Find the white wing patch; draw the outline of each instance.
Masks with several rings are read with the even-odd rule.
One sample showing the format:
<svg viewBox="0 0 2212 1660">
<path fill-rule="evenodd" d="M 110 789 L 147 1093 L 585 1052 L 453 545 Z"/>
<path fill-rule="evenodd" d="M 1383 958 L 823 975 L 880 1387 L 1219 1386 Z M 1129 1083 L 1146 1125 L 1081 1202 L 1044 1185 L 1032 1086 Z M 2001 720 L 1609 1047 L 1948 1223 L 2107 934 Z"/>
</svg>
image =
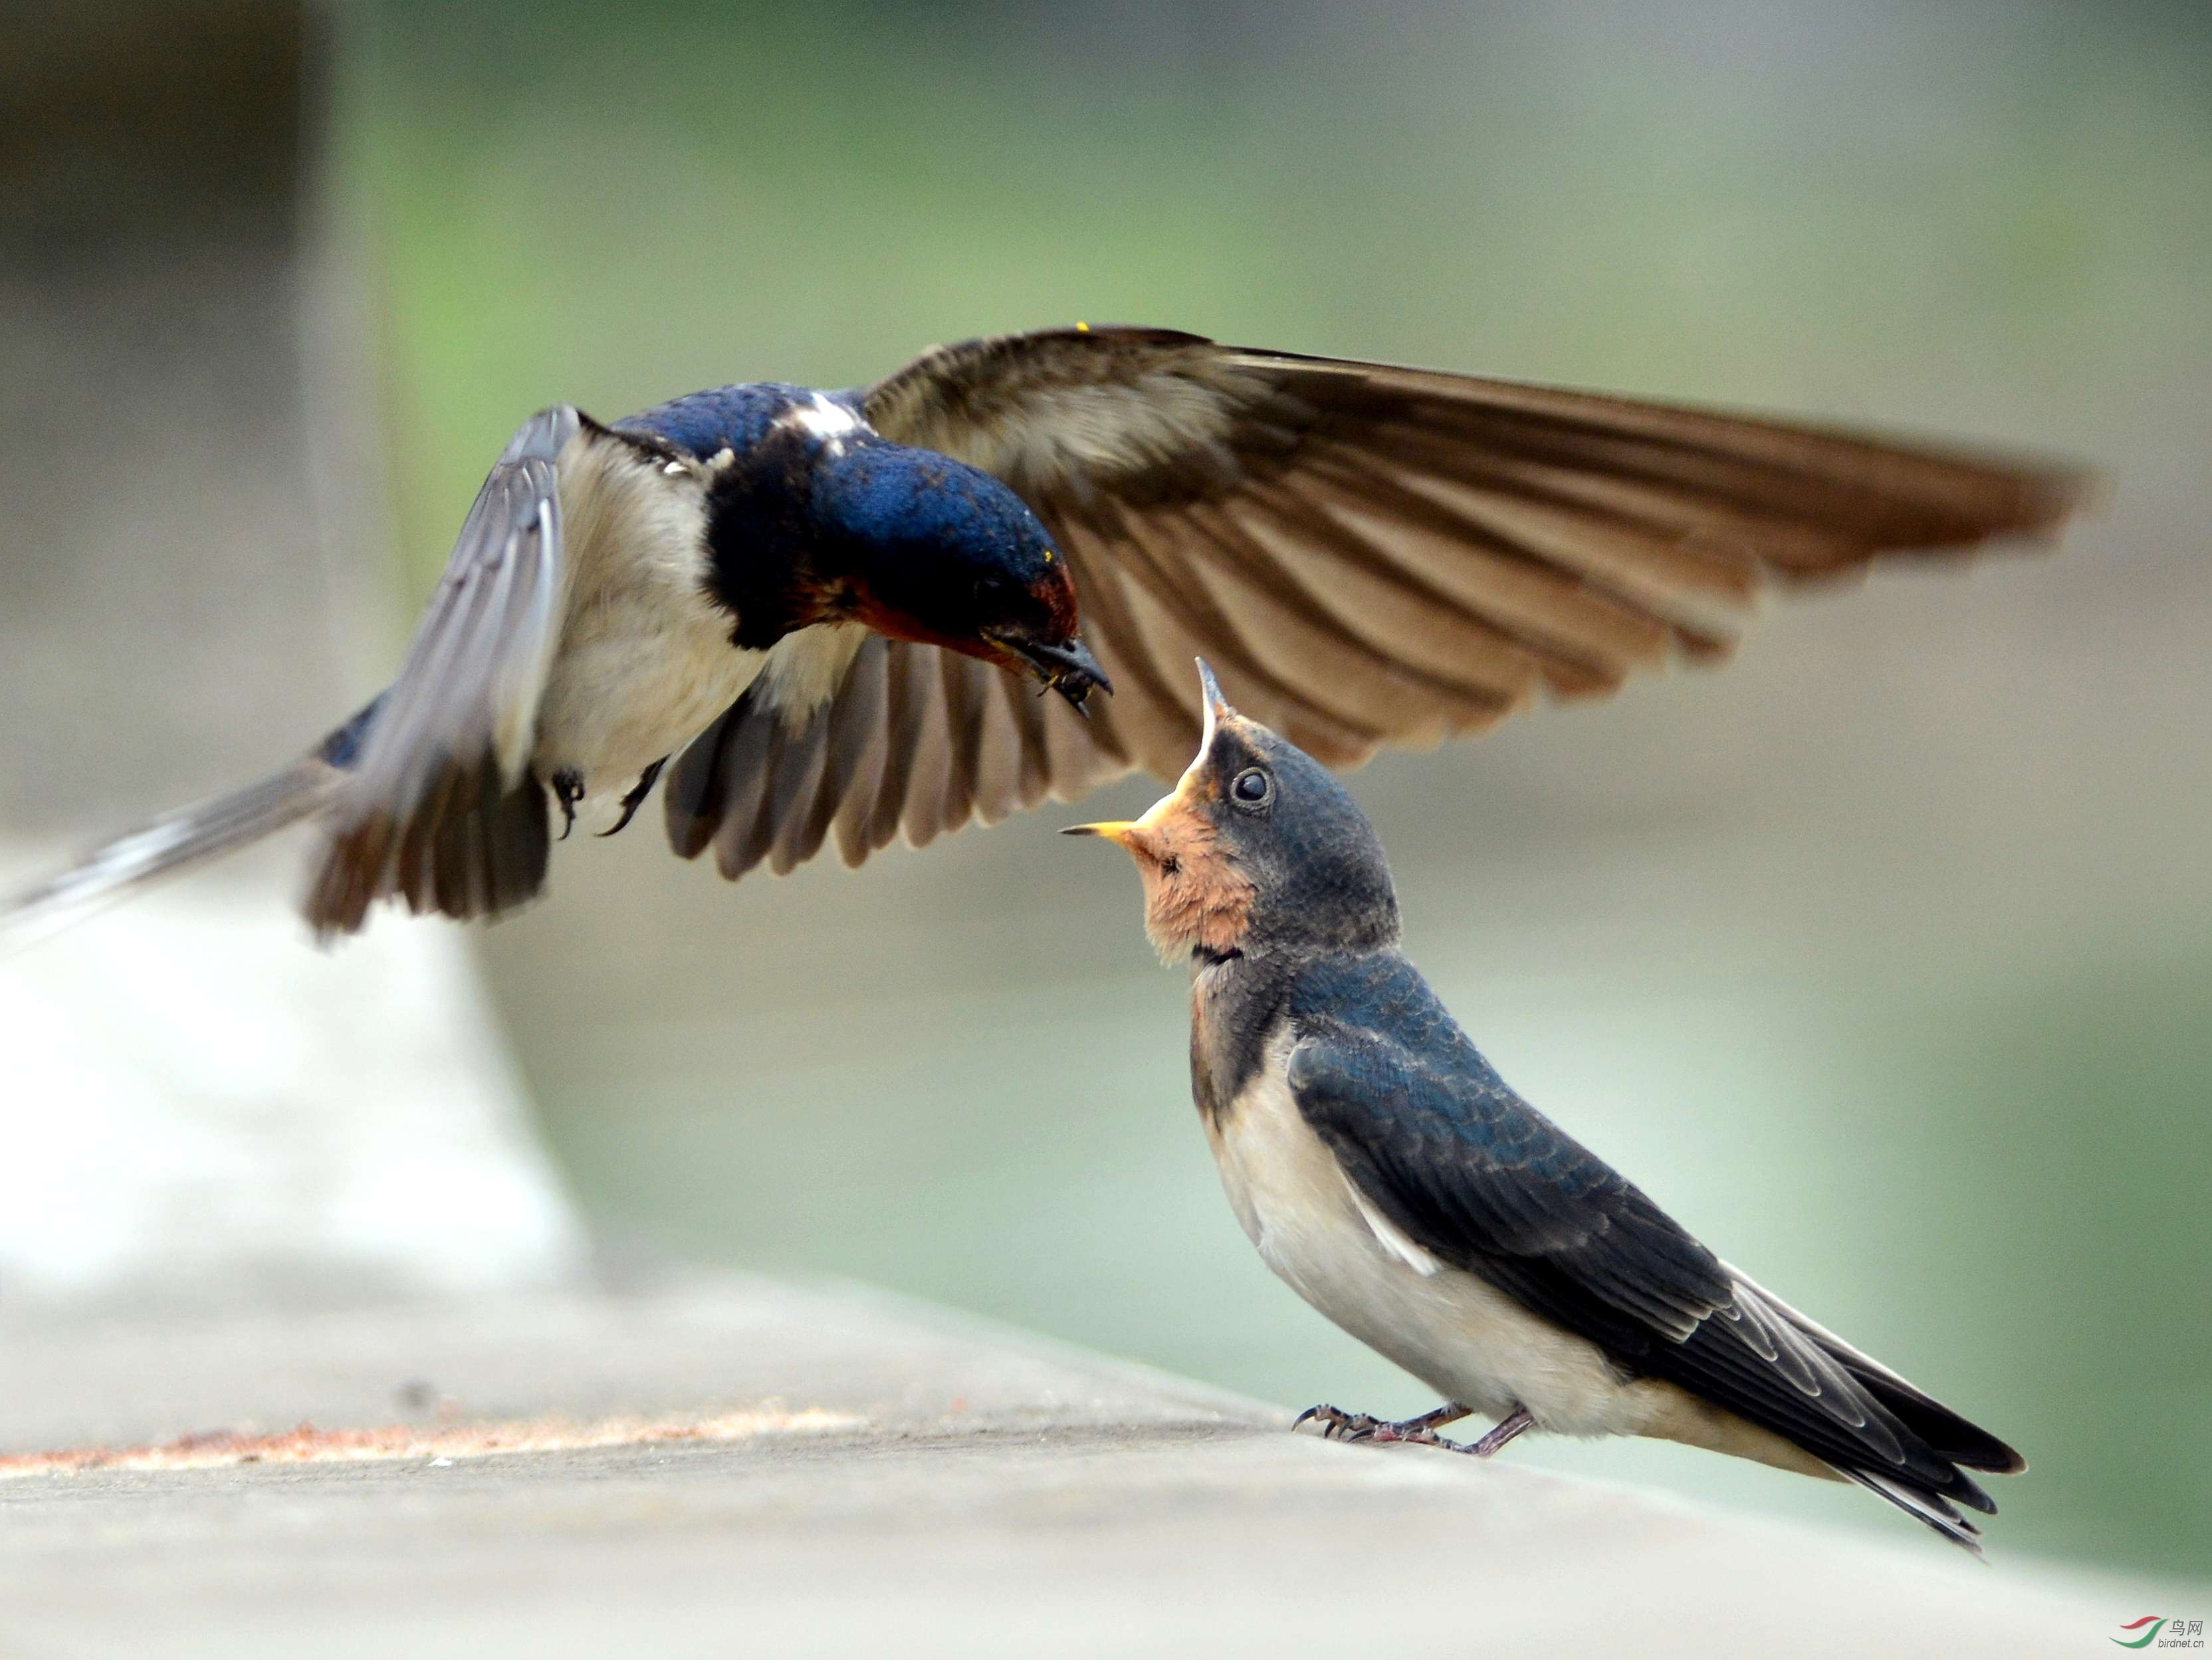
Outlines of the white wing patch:
<svg viewBox="0 0 2212 1660">
<path fill-rule="evenodd" d="M 1374 1207 L 1347 1173 L 1343 1180 L 1359 1213 L 1378 1241 L 1393 1256 L 1423 1277 L 1432 1277 L 1442 1270 L 1443 1264 Z"/>
<path fill-rule="evenodd" d="M 778 424 L 795 427 L 821 440 L 834 456 L 844 453 L 844 439 L 866 430 L 866 423 L 848 408 L 817 392 L 806 402 L 779 418 Z"/>
</svg>

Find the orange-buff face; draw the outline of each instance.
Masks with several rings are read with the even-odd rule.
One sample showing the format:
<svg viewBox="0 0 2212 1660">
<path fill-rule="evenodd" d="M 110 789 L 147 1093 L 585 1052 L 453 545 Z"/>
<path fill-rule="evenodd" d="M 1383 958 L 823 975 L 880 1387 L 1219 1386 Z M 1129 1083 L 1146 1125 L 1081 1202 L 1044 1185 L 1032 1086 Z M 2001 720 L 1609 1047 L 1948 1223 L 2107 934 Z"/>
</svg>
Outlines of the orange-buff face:
<svg viewBox="0 0 2212 1660">
<path fill-rule="evenodd" d="M 1255 891 L 1219 834 L 1223 782 L 1211 760 L 1218 716 L 1238 720 L 1232 713 L 1209 707 L 1199 752 L 1175 788 L 1136 821 L 1115 821 L 1072 827 L 1069 832 L 1097 835 L 1126 848 L 1137 864 L 1145 889 L 1146 933 L 1164 960 L 1171 961 L 1195 950 L 1218 957 L 1241 950 Z"/>
</svg>

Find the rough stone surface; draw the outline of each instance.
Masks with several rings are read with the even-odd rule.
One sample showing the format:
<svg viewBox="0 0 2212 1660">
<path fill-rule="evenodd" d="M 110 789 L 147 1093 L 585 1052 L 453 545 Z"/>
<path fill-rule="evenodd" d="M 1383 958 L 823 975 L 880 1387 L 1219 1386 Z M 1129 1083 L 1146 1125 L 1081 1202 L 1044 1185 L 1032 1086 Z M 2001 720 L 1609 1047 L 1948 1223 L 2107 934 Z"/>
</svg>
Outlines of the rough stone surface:
<svg viewBox="0 0 2212 1660">
<path fill-rule="evenodd" d="M 1417 1450 L 1346 1447 L 1285 1432 L 1285 1414 L 1189 1383 L 862 1294 L 718 1278 L 597 1298 L 515 1298 L 206 1323 L 21 1325 L 0 1332 L 0 1452 L 162 1442 L 193 1431 L 559 1420 L 787 1411 L 833 1414 L 833 1427 L 550 1452 L 24 1475 L 0 1481 L 0 1594 L 10 1652 L 220 1656 L 737 1654 L 1449 1656 L 1565 1652 L 2022 1657 L 2081 1653 L 2134 1608 L 2133 1588 L 2092 1597 L 2015 1561 L 1984 1570 L 1930 1541 L 1876 1545 L 1665 1502 L 1646 1494 Z"/>
</svg>

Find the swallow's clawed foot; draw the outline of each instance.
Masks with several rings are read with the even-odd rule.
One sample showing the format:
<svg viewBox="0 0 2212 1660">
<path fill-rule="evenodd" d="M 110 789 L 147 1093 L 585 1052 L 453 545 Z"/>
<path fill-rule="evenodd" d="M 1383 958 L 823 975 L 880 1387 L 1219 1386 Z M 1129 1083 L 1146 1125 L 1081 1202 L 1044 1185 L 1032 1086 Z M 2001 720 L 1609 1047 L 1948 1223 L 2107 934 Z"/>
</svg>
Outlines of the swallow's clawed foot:
<svg viewBox="0 0 2212 1660">
<path fill-rule="evenodd" d="M 603 838 L 616 835 L 627 826 L 650 791 L 669 758 L 665 756 L 646 769 L 630 791 L 622 797 L 620 818 L 611 828 L 599 834 Z"/>
<path fill-rule="evenodd" d="M 1516 1407 L 1513 1412 L 1499 1421 L 1473 1443 L 1453 1449 L 1479 1458 L 1486 1458 L 1493 1455 L 1522 1433 L 1534 1426 L 1534 1420 L 1524 1408 Z"/>
<path fill-rule="evenodd" d="M 1456 1451 L 1466 1450 L 1436 1435 L 1436 1428 L 1468 1415 L 1469 1408 L 1449 1402 L 1429 1412 L 1404 1420 L 1381 1420 L 1369 1414 L 1347 1413 L 1334 1406 L 1323 1404 L 1309 1408 L 1294 1421 L 1293 1431 L 1311 1420 L 1321 1425 L 1324 1438 L 1348 1441 L 1372 1440 L 1379 1444 L 1399 1443 L 1432 1445 Z"/>
<path fill-rule="evenodd" d="M 1317 1424 L 1324 1438 L 1349 1440 L 1365 1439 L 1382 1426 L 1382 1421 L 1365 1414 L 1347 1413 L 1331 1404 L 1316 1404 L 1300 1414 L 1291 1426 L 1294 1432 L 1310 1422 Z"/>
<path fill-rule="evenodd" d="M 559 839 L 565 840 L 573 829 L 576 806 L 583 799 L 584 788 L 581 775 L 573 769 L 563 769 L 553 773 L 550 781 L 553 792 L 563 818 L 563 829 Z"/>
<path fill-rule="evenodd" d="M 1332 1405 L 1317 1405 L 1302 1413 L 1291 1426 L 1294 1431 L 1311 1421 L 1320 1425 L 1322 1436 L 1331 1439 L 1425 1445 L 1480 1458 L 1488 1458 L 1534 1424 L 1527 1409 L 1518 1408 L 1473 1443 L 1457 1443 L 1437 1434 L 1437 1428 L 1468 1416 L 1472 1409 L 1449 1402 L 1429 1412 L 1404 1420 L 1382 1420 L 1364 1414 L 1347 1413 Z"/>
</svg>

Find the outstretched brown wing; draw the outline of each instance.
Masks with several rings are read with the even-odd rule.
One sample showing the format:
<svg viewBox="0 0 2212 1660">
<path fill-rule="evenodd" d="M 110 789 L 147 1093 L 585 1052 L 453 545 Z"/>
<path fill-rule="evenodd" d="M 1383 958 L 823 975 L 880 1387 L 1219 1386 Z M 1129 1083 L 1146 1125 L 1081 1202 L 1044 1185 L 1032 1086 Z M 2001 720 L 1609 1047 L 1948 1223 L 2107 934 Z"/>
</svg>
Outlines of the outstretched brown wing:
<svg viewBox="0 0 2212 1660">
<path fill-rule="evenodd" d="M 1237 705 L 1333 765 L 1357 764 L 1384 745 L 1421 745 L 1485 728 L 1544 690 L 1565 697 L 1601 694 L 1676 653 L 1711 659 L 1731 648 L 1763 586 L 1845 575 L 1883 556 L 1957 556 L 1994 540 L 2050 533 L 2081 500 L 2087 480 L 2067 470 L 1773 421 L 1449 374 L 1237 348 L 1165 330 L 1075 327 L 937 348 L 866 392 L 866 418 L 889 439 L 948 453 L 1002 477 L 1036 510 L 1069 557 L 1088 642 L 1114 680 L 1088 728 L 1066 724 L 1069 761 L 1047 774 L 1047 788 L 1064 796 L 1133 764 L 1171 778 L 1188 757 L 1200 724 L 1188 661 L 1203 654 Z M 977 747 L 967 776 L 1000 775 L 1025 739 L 1018 722 L 946 737 Z M 697 775 L 700 755 L 769 745 L 741 731 L 764 713 L 766 698 L 734 708 L 678 768 Z M 939 664 L 946 717 L 956 726 L 996 672 Z M 744 801 L 770 816 L 732 842 L 812 848 L 820 836 L 785 836 L 775 793 Z M 887 757 L 911 789 L 941 763 L 890 733 Z M 781 710 L 786 749 L 815 712 Z M 678 844 L 711 840 L 720 820 L 682 829 Z M 914 822 L 933 832 L 965 815 L 920 812 Z M 712 790 L 693 794 L 699 813 L 716 809 Z M 880 842 L 842 843 L 854 860 Z"/>
<path fill-rule="evenodd" d="M 782 677 L 766 672 L 677 760 L 665 788 L 671 842 L 687 859 L 713 846 L 720 872 L 733 880 L 764 860 L 780 875 L 813 857 L 833 830 L 843 860 L 854 866 L 900 835 L 917 848 L 975 819 L 987 825 L 1049 797 L 1067 800 L 1130 767 L 1063 702 L 972 658 L 868 634 L 829 701 L 810 707 L 779 703 Z"/>
</svg>

